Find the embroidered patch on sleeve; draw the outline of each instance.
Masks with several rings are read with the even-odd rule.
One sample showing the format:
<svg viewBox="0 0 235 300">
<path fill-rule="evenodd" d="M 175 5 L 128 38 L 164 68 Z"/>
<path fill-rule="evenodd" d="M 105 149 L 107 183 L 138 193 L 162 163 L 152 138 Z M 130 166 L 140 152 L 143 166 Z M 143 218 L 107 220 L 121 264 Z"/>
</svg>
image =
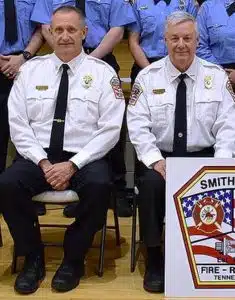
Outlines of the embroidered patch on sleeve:
<svg viewBox="0 0 235 300">
<path fill-rule="evenodd" d="M 235 103 L 235 94 L 233 90 L 232 84 L 231 83 L 229 79 L 226 84 L 226 87 L 228 91 L 232 97 Z"/>
<path fill-rule="evenodd" d="M 112 88 L 115 96 L 117 100 L 118 99 L 124 99 L 124 97 L 123 92 L 121 87 L 119 78 L 115 76 L 113 77 L 112 78 L 110 82 Z"/>
<path fill-rule="evenodd" d="M 134 83 L 133 87 L 132 88 L 131 94 L 129 102 L 129 105 L 133 105 L 134 106 L 139 98 L 143 91 L 139 83 Z"/>
</svg>

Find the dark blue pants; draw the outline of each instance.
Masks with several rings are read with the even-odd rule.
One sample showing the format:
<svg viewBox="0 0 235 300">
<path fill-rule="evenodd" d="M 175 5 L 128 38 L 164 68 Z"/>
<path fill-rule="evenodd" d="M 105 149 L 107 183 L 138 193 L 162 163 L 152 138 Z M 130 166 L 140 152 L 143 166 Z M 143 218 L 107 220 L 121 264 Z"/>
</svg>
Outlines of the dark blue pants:
<svg viewBox="0 0 235 300">
<path fill-rule="evenodd" d="M 13 239 L 16 246 L 17 254 L 26 255 L 31 252 L 36 251 L 42 247 L 40 230 L 37 224 L 38 218 L 33 204 L 32 197 L 37 194 L 51 189 L 50 185 L 46 182 L 42 169 L 32 162 L 21 157 L 18 157 L 11 167 L 0 175 L 0 207 Z M 110 199 L 110 172 L 109 165 L 106 159 L 100 159 L 85 166 L 74 174 L 70 181 L 69 189 L 74 190 L 79 195 L 80 201 L 77 207 L 76 219 L 68 228 L 65 233 L 64 242 L 64 254 L 66 259 L 83 261 L 88 250 L 92 243 L 95 233 L 102 228 L 104 222 Z"/>
</svg>

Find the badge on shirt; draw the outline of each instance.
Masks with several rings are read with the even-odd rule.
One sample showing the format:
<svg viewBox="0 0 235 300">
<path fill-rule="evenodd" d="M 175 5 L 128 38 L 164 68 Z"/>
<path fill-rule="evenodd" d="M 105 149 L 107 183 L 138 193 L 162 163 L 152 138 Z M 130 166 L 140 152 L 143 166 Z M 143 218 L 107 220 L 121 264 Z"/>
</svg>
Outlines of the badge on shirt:
<svg viewBox="0 0 235 300">
<path fill-rule="evenodd" d="M 232 84 L 231 83 L 229 79 L 226 84 L 226 87 L 228 91 L 232 97 L 235 103 L 235 94 L 233 90 Z"/>
<path fill-rule="evenodd" d="M 48 86 L 44 85 L 46 86 L 43 85 L 38 86 L 34 87 L 39 91 L 46 91 L 48 88 Z"/>
<path fill-rule="evenodd" d="M 111 80 L 110 79 L 110 83 L 114 93 L 116 99 L 124 99 L 124 97 L 123 92 L 121 87 L 119 78 L 117 76 L 113 76 Z"/>
<path fill-rule="evenodd" d="M 212 76 L 206 75 L 208 76 L 205 76 L 204 80 L 204 84 L 205 88 L 210 89 L 212 88 L 213 82 Z"/>
<path fill-rule="evenodd" d="M 88 74 L 84 76 L 82 80 L 82 84 L 84 88 L 88 88 L 87 89 L 91 87 L 93 80 L 93 78 L 91 74 Z"/>
<path fill-rule="evenodd" d="M 152 90 L 154 94 L 159 94 L 157 95 L 161 94 L 164 94 L 165 93 L 165 89 L 154 89 Z"/>
<path fill-rule="evenodd" d="M 129 105 L 133 105 L 134 106 L 139 98 L 143 91 L 141 85 L 138 83 L 134 83 L 133 87 L 132 88 L 131 94 L 129 102 Z"/>
<path fill-rule="evenodd" d="M 140 6 L 139 10 L 140 8 L 140 10 L 144 10 L 148 9 L 148 6 L 146 5 L 142 5 L 144 6 Z"/>
</svg>

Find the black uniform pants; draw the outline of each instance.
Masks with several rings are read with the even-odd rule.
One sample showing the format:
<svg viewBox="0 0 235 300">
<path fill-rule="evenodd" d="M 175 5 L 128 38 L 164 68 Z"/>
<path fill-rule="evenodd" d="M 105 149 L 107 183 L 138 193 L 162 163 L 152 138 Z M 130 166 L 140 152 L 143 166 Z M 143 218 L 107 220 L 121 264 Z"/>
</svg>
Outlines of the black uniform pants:
<svg viewBox="0 0 235 300">
<path fill-rule="evenodd" d="M 37 224 L 38 218 L 33 204 L 32 197 L 37 194 L 51 189 L 50 185 L 46 182 L 42 169 L 32 162 L 21 157 L 18 157 L 11 167 L 0 175 L 0 204 L 4 218 L 8 226 L 16 247 L 17 253 L 23 255 L 40 250 L 42 246 L 41 239 L 40 230 Z M 85 166 L 76 172 L 71 179 L 69 189 L 74 190 L 79 196 L 80 200 L 76 210 L 76 219 L 68 228 L 65 233 L 64 242 L 64 256 L 66 259 L 83 261 L 88 250 L 92 243 L 95 233 L 102 228 L 104 222 L 110 199 L 110 172 L 109 165 L 106 159 L 100 159 Z"/>
<path fill-rule="evenodd" d="M 115 146 L 110 152 L 109 154 L 113 173 L 113 180 L 117 188 L 117 190 L 124 190 L 126 186 L 125 173 L 126 175 L 125 156 L 125 149 L 126 133 L 126 129 L 125 118 L 122 125 L 122 126 L 119 140 Z M 118 75 L 120 68 L 115 57 L 112 53 L 110 53 L 108 54 L 102 58 L 102 60 L 109 64 L 115 70 Z M 93 48 L 84 48 L 84 51 L 88 54 L 89 54 L 96 49 Z"/>
<path fill-rule="evenodd" d="M 136 162 L 136 169 L 137 185 L 139 190 L 138 203 L 140 219 L 140 224 L 144 242 L 147 247 L 153 247 L 160 246 L 163 226 L 163 221 L 165 214 L 165 181 L 161 175 L 157 172 L 152 169 L 148 169 L 144 164 L 140 162 Z M 205 148 L 204 150 L 197 152 L 191 152 L 185 153 L 185 157 L 214 157 L 214 148 Z M 166 158 L 167 157 L 175 157 L 174 153 L 165 152 L 161 151 L 162 155 Z"/>
<path fill-rule="evenodd" d="M 13 80 L 8 79 L 7 77 L 0 72 L 0 173 L 4 171 L 6 163 L 7 151 L 8 142 L 9 138 L 9 133 L 8 114 L 8 108 L 7 106 L 9 94 L 13 83 Z"/>
</svg>

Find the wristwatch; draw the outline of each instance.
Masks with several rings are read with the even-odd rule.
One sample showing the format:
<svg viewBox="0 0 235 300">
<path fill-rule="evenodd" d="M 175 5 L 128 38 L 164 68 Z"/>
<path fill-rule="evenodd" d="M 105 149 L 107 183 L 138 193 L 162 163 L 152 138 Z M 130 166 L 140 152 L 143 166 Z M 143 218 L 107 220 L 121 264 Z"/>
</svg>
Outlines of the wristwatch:
<svg viewBox="0 0 235 300">
<path fill-rule="evenodd" d="M 32 58 L 33 57 L 31 53 L 27 51 L 23 51 L 22 54 L 24 58 L 26 61 Z"/>
</svg>

